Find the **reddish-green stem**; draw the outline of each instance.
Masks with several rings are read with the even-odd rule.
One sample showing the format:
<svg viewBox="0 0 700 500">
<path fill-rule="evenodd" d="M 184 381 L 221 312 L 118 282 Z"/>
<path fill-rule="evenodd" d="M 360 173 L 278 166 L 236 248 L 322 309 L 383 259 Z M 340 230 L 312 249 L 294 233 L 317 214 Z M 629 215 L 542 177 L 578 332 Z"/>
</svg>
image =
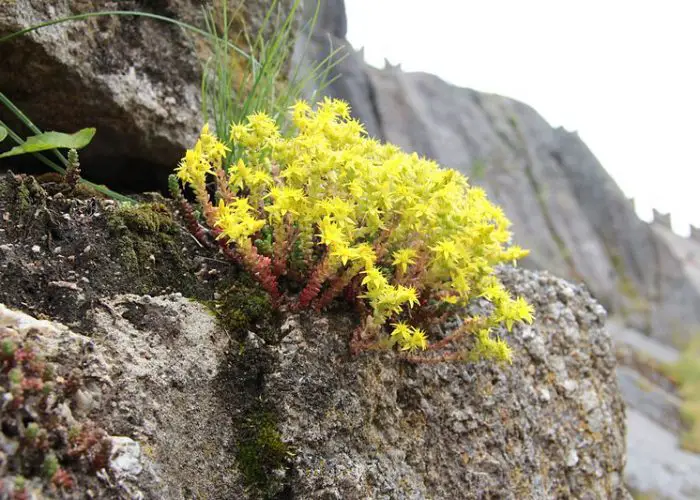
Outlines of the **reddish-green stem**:
<svg viewBox="0 0 700 500">
<path fill-rule="evenodd" d="M 193 236 L 205 247 L 211 248 L 213 246 L 207 236 L 207 231 L 199 222 L 190 203 L 186 200 L 181 191 L 177 179 L 174 178 L 169 180 L 169 188 L 171 195 L 178 204 L 179 206 L 188 229 Z"/>
<path fill-rule="evenodd" d="M 224 200 L 225 203 L 229 204 L 234 200 L 234 195 L 231 190 L 229 186 L 228 179 L 225 172 L 223 168 L 217 168 L 215 174 L 216 172 L 216 180 L 217 192 L 220 198 Z"/>
<path fill-rule="evenodd" d="M 356 267 L 352 267 L 331 278 L 328 286 L 321 295 L 314 303 L 313 307 L 318 312 L 329 305 L 331 301 L 341 294 L 358 274 L 360 269 Z"/>
<path fill-rule="evenodd" d="M 289 237 L 291 229 L 291 225 L 287 217 L 286 219 L 273 226 L 273 273 L 278 277 L 287 273 L 287 264 L 289 256 Z"/>
<path fill-rule="evenodd" d="M 318 294 L 323 284 L 327 278 L 330 272 L 330 261 L 329 254 L 326 253 L 311 274 L 306 286 L 302 291 L 299 297 L 298 308 L 306 308 Z"/>
<path fill-rule="evenodd" d="M 258 281 L 261 285 L 269 294 L 274 306 L 278 304 L 281 298 L 276 277 L 272 272 L 271 259 L 258 253 L 257 248 L 251 242 L 250 244 L 238 247 L 244 264 L 251 273 Z"/>
</svg>

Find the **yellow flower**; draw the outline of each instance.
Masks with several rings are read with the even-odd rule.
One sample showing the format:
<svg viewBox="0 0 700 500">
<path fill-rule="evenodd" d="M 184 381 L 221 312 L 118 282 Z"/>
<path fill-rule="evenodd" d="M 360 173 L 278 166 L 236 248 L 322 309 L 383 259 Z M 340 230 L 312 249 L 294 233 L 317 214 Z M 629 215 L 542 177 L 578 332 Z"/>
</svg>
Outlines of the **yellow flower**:
<svg viewBox="0 0 700 500">
<path fill-rule="evenodd" d="M 445 240 L 438 242 L 435 246 L 430 249 L 435 253 L 435 257 L 448 264 L 455 264 L 459 257 L 459 252 L 456 245 L 454 241 L 450 240 Z"/>
<path fill-rule="evenodd" d="M 394 261 L 393 259 L 392 264 L 400 269 L 402 273 L 405 273 L 409 265 L 415 264 L 415 258 L 417 253 L 414 249 L 408 248 L 399 250 L 393 253 Z"/>
<path fill-rule="evenodd" d="M 349 247 L 345 245 L 338 245 L 332 253 L 333 256 L 340 258 L 343 265 L 346 265 L 349 260 L 356 260 L 359 256 L 357 249 Z"/>
<path fill-rule="evenodd" d="M 336 246 L 343 245 L 345 241 L 345 237 L 336 223 L 329 217 L 325 216 L 318 224 L 321 240 L 322 243 L 328 246 Z"/>
<path fill-rule="evenodd" d="M 362 281 L 362 285 L 366 285 L 367 288 L 370 292 L 379 290 L 385 288 L 387 285 L 387 281 L 383 274 L 376 268 L 372 267 L 364 271 L 365 276 Z"/>
<path fill-rule="evenodd" d="M 391 339 L 400 344 L 400 345 L 404 345 L 410 339 L 412 334 L 410 326 L 404 323 L 393 323 L 394 328 L 391 334 Z"/>
<path fill-rule="evenodd" d="M 412 352 L 418 350 L 418 349 L 423 350 L 427 349 L 427 340 L 425 334 L 422 330 L 417 328 L 413 328 L 410 337 L 409 337 L 403 341 L 403 345 L 401 347 L 402 350 Z"/>
</svg>

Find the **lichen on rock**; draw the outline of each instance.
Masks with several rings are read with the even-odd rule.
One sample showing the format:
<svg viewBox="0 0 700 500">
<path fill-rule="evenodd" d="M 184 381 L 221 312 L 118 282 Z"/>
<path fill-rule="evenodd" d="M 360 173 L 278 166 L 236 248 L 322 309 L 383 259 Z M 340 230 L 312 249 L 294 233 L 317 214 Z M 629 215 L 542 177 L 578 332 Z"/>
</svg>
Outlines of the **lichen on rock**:
<svg viewBox="0 0 700 500">
<path fill-rule="evenodd" d="M 288 495 L 298 498 L 441 498 L 497 495 L 506 498 L 626 498 L 621 476 L 625 462 L 623 406 L 614 376 L 615 358 L 610 337 L 604 329 L 605 311 L 585 290 L 548 275 L 505 267 L 498 274 L 510 291 L 528 298 L 536 309 L 536 323 L 498 332 L 514 349 L 513 365 L 487 363 L 414 365 L 386 354 L 370 352 L 354 357 L 348 351 L 348 341 L 357 323 L 352 312 L 336 307 L 326 314 L 280 312 L 278 317 L 271 315 L 263 293 L 211 249 L 200 247 L 170 215 L 169 205 L 161 200 L 130 208 L 107 201 L 69 199 L 26 177 L 8 175 L 0 180 L 0 268 L 8 279 L 0 291 L 0 303 L 70 323 L 74 333 L 62 325 L 45 357 L 65 367 L 87 369 L 85 386 L 74 411 L 95 422 L 109 434 L 134 440 L 128 459 L 141 461 L 114 483 L 124 491 L 141 492 L 148 498 L 254 498 Z M 138 270 L 128 271 L 113 248 L 120 237 L 151 239 L 156 261 L 140 262 Z M 17 188 L 25 185 L 30 197 L 21 212 L 17 210 Z M 168 260 L 169 247 L 192 257 Z M 153 296 L 127 293 L 146 288 Z M 450 321 L 435 335 L 448 334 Z M 187 296 L 176 293 L 190 286 Z"/>
</svg>

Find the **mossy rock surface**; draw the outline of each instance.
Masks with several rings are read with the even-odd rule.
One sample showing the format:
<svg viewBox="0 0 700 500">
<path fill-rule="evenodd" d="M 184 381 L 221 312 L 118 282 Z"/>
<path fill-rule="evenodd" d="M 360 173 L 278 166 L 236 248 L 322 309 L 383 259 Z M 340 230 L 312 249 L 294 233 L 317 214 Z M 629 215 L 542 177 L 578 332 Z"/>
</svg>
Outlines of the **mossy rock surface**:
<svg viewBox="0 0 700 500">
<path fill-rule="evenodd" d="M 61 184 L 53 182 L 40 183 L 34 177 L 10 174 L 0 177 L 0 273 L 4 278 L 0 293 L 0 303 L 71 324 L 83 323 L 90 308 L 99 306 L 100 298 L 126 293 L 155 295 L 177 292 L 197 300 L 212 301 L 221 283 L 238 274 L 234 267 L 210 249 L 202 248 L 172 215 L 175 211 L 170 201 L 156 195 L 143 197 L 142 203 L 127 205 L 108 200 L 64 194 Z"/>
<path fill-rule="evenodd" d="M 270 368 L 270 359 L 259 351 L 241 348 L 250 329 L 257 331 L 264 343 L 278 342 L 279 327 L 267 296 L 252 279 L 214 249 L 202 247 L 181 224 L 174 203 L 157 195 L 140 195 L 138 203 L 126 204 L 92 197 L 83 191 L 68 192 L 58 176 L 37 177 L 9 174 L 0 177 L 0 270 L 3 285 L 0 290 L 0 303 L 38 318 L 59 321 L 91 338 L 119 373 L 117 386 L 103 386 L 100 398 L 113 399 L 117 405 L 96 407 L 90 415 L 112 435 L 143 435 L 143 426 L 162 410 L 167 413 L 158 417 L 163 428 L 141 444 L 166 470 L 161 479 L 201 498 L 239 498 L 243 489 L 249 487 L 251 498 L 266 497 L 285 486 L 271 479 L 275 470 L 286 467 L 288 446 L 281 441 L 273 406 L 260 399 L 260 380 Z M 205 457 L 220 454 L 226 445 L 226 470 L 207 469 Z M 128 378 L 146 369 L 150 381 L 170 380 L 163 387 Z M 204 448 L 190 457 L 178 457 L 194 438 Z M 57 354 L 70 367 L 83 365 L 80 356 Z M 214 477 L 228 488 L 212 496 L 208 486 Z M 182 475 L 196 471 L 202 476 L 195 481 L 184 480 Z M 201 422 L 210 420 L 216 432 L 201 428 Z M 137 403 L 145 393 L 153 405 Z M 139 484 L 147 490 L 152 486 L 146 479 Z"/>
</svg>

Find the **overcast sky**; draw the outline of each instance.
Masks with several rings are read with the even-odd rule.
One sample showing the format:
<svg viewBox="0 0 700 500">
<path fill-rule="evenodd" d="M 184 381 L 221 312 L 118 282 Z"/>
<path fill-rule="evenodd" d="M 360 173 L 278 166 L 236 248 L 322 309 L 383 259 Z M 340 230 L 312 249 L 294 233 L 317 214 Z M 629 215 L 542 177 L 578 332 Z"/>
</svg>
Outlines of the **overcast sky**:
<svg viewBox="0 0 700 500">
<path fill-rule="evenodd" d="M 365 58 L 369 64 L 383 68 L 385 57 L 393 64 L 401 63 L 403 71 L 428 71 L 454 84 L 519 99 L 535 108 L 550 124 L 576 130 L 627 195 L 635 197 L 641 217 L 649 220 L 652 207 L 672 213 L 675 231 L 686 235 L 689 223 L 700 226 L 699 164 L 700 158 L 700 0 L 642 1 L 486 0 L 345 0 L 348 18 L 348 39 L 356 48 L 365 47 Z"/>
</svg>

